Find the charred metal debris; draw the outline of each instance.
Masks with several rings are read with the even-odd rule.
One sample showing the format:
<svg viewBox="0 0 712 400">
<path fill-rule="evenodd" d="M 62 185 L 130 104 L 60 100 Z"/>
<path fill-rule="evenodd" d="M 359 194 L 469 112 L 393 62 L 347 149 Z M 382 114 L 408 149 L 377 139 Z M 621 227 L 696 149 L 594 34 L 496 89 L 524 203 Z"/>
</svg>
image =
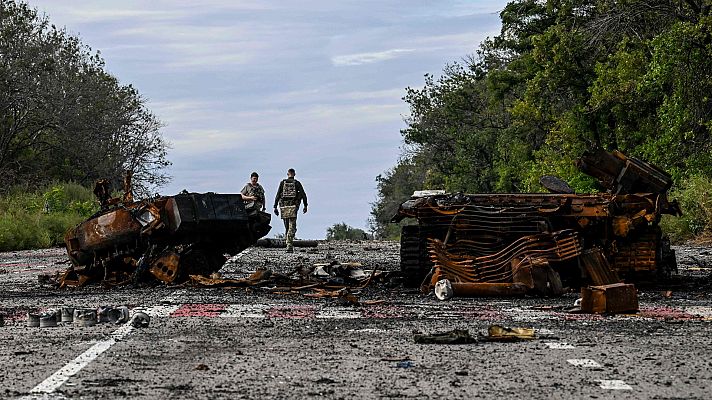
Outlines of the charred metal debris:
<svg viewBox="0 0 712 400">
<path fill-rule="evenodd" d="M 127 173 L 124 183 L 124 194 L 120 197 L 110 198 L 110 183 L 106 180 L 97 180 L 94 192 L 101 204 L 101 211 L 68 231 L 65 236 L 65 243 L 72 266 L 56 279 L 59 287 L 77 287 L 93 281 L 101 281 L 104 285 L 111 286 L 154 279 L 166 283 L 179 283 L 188 280 L 191 275 L 209 275 L 219 270 L 227 260 L 226 255 L 233 255 L 254 244 L 270 230 L 270 214 L 255 210 L 246 210 L 240 194 L 195 193 L 184 192 L 174 196 L 159 196 L 134 202 L 131 187 L 131 175 Z"/>
<path fill-rule="evenodd" d="M 667 192 L 672 183 L 670 175 L 650 164 L 615 151 L 594 150 L 586 153 L 577 163 L 580 170 L 596 178 L 607 192 L 592 194 L 575 194 L 566 183 L 554 177 L 543 177 L 541 183 L 552 193 L 542 194 L 448 194 L 436 191 L 417 192 L 400 207 L 392 222 L 399 222 L 406 218 L 415 219 L 418 224 L 403 226 L 401 240 L 401 268 L 407 286 L 419 286 L 426 293 L 434 289 L 441 299 L 457 296 L 513 296 L 526 294 L 559 295 L 566 288 L 596 286 L 661 279 L 677 271 L 675 256 L 658 224 L 662 215 L 682 215 L 677 202 L 668 200 Z M 585 293 L 632 293 L 628 290 L 617 288 L 589 290 Z M 584 299 L 584 304 L 592 304 L 590 299 Z M 633 304 L 615 307 L 627 308 Z"/>
<path fill-rule="evenodd" d="M 335 298 L 343 305 L 353 306 L 379 304 L 382 300 L 371 300 L 361 301 L 359 297 L 361 291 L 374 282 L 388 283 L 391 273 L 383 271 L 363 269 L 361 264 L 352 262 L 342 263 L 335 260 L 308 265 L 304 258 L 298 258 L 294 269 L 285 274 L 275 272 L 266 266 L 258 269 L 248 277 L 240 279 L 232 279 L 224 278 L 218 274 L 213 274 L 209 277 L 198 275 L 190 275 L 189 285 L 203 287 L 233 287 L 284 295 L 301 295 L 314 298 Z"/>
</svg>

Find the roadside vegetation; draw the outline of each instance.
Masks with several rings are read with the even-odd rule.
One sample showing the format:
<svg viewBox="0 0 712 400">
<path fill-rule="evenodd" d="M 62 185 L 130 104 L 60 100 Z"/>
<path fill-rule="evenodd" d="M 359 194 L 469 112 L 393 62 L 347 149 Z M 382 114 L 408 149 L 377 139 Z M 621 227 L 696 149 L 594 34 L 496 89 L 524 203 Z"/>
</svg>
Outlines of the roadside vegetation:
<svg viewBox="0 0 712 400">
<path fill-rule="evenodd" d="M 0 251 L 40 248 L 64 245 L 64 235 L 67 229 L 77 224 L 98 211 L 98 205 L 91 190 L 74 183 L 64 183 L 62 184 L 51 184 L 45 187 L 32 190 L 22 187 L 15 187 L 0 196 Z"/>
<path fill-rule="evenodd" d="M 94 196 L 86 187 L 92 187 L 96 179 L 109 179 L 114 187 L 120 187 L 125 171 L 132 170 L 134 192 L 139 197 L 152 193 L 169 179 L 164 170 L 170 163 L 167 159 L 168 144 L 161 135 L 162 122 L 146 107 L 146 101 L 132 85 L 121 83 L 118 78 L 107 72 L 101 55 L 62 28 L 54 26 L 47 16 L 38 14 L 34 8 L 19 0 L 0 0 L 0 250 L 11 250 L 47 247 L 62 244 L 65 230 L 96 212 Z"/>
<path fill-rule="evenodd" d="M 423 88 L 407 88 L 404 99 L 411 108 L 402 133 L 405 150 L 395 166 L 377 177 L 378 197 L 371 211 L 371 228 L 378 238 L 398 238 L 399 228 L 388 222 L 399 206 L 416 189 L 444 189 L 450 192 L 540 192 L 539 178 L 547 173 L 564 179 L 579 193 L 599 191 L 595 180 L 579 172 L 573 162 L 588 148 L 616 149 L 654 164 L 670 173 L 675 181 L 670 197 L 680 199 L 685 217 L 678 219 L 666 218 L 662 225 L 678 241 L 709 234 L 712 219 L 709 195 L 712 190 L 712 11 L 707 1 L 557 1 L 521 0 L 511 1 L 500 14 L 502 25 L 500 34 L 484 41 L 475 53 L 447 66 L 438 77 L 426 74 Z"/>
</svg>

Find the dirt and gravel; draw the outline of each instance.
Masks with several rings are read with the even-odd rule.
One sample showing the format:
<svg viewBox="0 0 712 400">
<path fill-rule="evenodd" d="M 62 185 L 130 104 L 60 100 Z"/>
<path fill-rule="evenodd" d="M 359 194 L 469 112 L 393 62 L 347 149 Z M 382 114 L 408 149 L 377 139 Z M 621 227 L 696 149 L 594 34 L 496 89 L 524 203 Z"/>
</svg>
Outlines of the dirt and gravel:
<svg viewBox="0 0 712 400">
<path fill-rule="evenodd" d="M 386 283 L 374 284 L 358 294 L 361 300 L 383 300 L 379 305 L 343 306 L 335 299 L 318 299 L 237 288 L 206 288 L 153 286 L 106 288 L 94 286 L 71 290 L 58 290 L 38 283 L 38 274 L 62 270 L 68 266 L 63 249 L 0 253 L 0 309 L 5 323 L 0 329 L 0 398 L 306 398 L 490 398 L 513 397 L 544 398 L 708 398 L 712 388 L 712 338 L 709 334 L 712 317 L 712 249 L 701 246 L 676 247 L 680 274 L 664 285 L 639 287 L 640 313 L 633 315 L 604 316 L 567 313 L 579 295 L 572 293 L 553 299 L 456 299 L 446 302 Z M 317 248 L 302 248 L 289 255 L 282 249 L 252 248 L 231 259 L 221 271 L 224 277 L 243 278 L 261 266 L 284 273 L 299 265 L 333 261 L 362 263 L 365 269 L 398 270 L 399 244 L 391 242 L 363 241 L 359 242 L 321 242 Z M 126 305 L 134 311 L 141 309 L 153 316 L 147 328 L 132 328 L 104 323 L 89 328 L 64 323 L 54 328 L 25 327 L 26 313 L 63 306 L 94 307 L 103 305 Z M 536 328 L 538 340 L 513 343 L 480 343 L 460 345 L 416 345 L 413 332 L 429 333 L 457 328 L 483 334 L 490 324 Z"/>
</svg>

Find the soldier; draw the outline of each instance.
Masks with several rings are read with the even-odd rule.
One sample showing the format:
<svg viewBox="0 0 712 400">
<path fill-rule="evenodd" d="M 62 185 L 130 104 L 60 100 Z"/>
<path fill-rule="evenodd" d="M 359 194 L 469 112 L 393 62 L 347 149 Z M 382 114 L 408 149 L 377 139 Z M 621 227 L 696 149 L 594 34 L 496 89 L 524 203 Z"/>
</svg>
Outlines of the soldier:
<svg viewBox="0 0 712 400">
<path fill-rule="evenodd" d="M 275 198 L 274 207 L 274 214 L 280 216 L 280 211 L 285 227 L 287 252 L 293 252 L 293 242 L 297 229 L 296 225 L 297 213 L 300 204 L 303 200 L 304 205 L 303 212 L 307 214 L 307 197 L 302 185 L 299 181 L 295 179 L 295 170 L 290 168 L 287 173 L 288 178 L 281 181 Z"/>
<path fill-rule="evenodd" d="M 248 200 L 252 200 L 245 204 L 245 207 L 248 210 L 255 210 L 264 211 L 266 207 L 265 194 L 264 188 L 258 183 L 259 176 L 257 172 L 252 172 L 250 177 L 250 181 L 245 185 L 241 191 L 242 196 L 243 194 L 243 199 Z M 251 197 L 254 199 L 245 199 L 245 197 Z"/>
</svg>

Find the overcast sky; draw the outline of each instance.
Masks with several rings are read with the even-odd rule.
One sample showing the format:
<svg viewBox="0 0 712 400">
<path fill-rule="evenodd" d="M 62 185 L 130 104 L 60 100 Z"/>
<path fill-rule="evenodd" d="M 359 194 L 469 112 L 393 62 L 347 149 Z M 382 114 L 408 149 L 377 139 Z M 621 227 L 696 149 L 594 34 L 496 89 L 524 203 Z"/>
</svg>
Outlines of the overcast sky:
<svg viewBox="0 0 712 400">
<path fill-rule="evenodd" d="M 507 1 L 417 1 L 413 0 L 301 1 L 212 0 L 130 1 L 30 0 L 29 4 L 47 14 L 55 25 L 62 26 L 104 56 L 108 70 L 126 84 L 133 84 L 148 101 L 148 106 L 166 125 L 162 133 L 173 144 L 170 153 L 172 182 L 160 191 L 167 196 L 181 191 L 237 193 L 248 180 L 251 171 L 258 171 L 271 208 L 277 186 L 289 167 L 294 168 L 309 197 L 309 214 L 299 216 L 297 238 L 324 238 L 327 227 L 339 222 L 366 229 L 371 204 L 376 198 L 375 177 L 395 164 L 400 153 L 402 120 L 409 110 L 402 98 L 406 87 L 422 87 L 424 73 L 439 74 L 445 65 L 473 53 L 483 38 L 499 33 L 499 13 Z M 273 218 L 271 235 L 283 232 L 282 222 Z"/>
</svg>

